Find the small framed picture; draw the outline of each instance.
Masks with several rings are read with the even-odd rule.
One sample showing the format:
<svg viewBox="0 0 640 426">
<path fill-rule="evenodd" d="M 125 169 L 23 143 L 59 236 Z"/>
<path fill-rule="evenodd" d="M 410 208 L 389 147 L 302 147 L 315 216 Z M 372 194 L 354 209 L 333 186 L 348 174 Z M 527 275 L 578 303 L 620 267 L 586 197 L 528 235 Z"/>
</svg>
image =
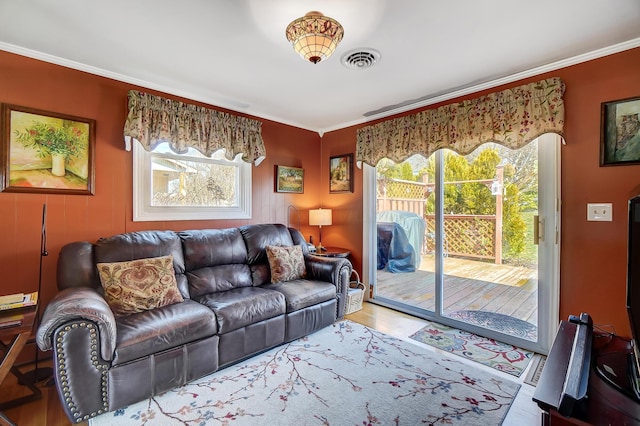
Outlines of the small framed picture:
<svg viewBox="0 0 640 426">
<path fill-rule="evenodd" d="M 2 109 L 3 126 L 0 177 L 0 190 L 7 192 L 20 192 L 53 193 L 72 195 L 94 195 L 94 164 L 95 120 L 13 105 L 3 104 Z"/>
<path fill-rule="evenodd" d="M 353 154 L 345 154 L 343 155 L 330 157 L 330 165 L 329 169 L 330 173 L 329 179 L 330 185 L 330 193 L 342 193 L 353 192 Z"/>
<path fill-rule="evenodd" d="M 601 103 L 601 129 L 600 166 L 640 164 L 640 97 L 625 99 Z"/>
<path fill-rule="evenodd" d="M 296 193 L 304 193 L 304 169 L 295 167 L 281 166 L 275 165 L 275 192 Z"/>
</svg>

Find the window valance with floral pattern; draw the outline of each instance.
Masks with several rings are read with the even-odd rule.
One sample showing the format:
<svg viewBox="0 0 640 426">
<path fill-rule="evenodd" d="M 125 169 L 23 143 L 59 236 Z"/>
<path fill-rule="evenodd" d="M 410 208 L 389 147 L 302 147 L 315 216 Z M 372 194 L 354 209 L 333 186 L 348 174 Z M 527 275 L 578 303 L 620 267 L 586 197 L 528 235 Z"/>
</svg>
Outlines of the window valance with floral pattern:
<svg viewBox="0 0 640 426">
<path fill-rule="evenodd" d="M 224 147 L 226 159 L 233 160 L 237 154 L 241 154 L 244 161 L 258 164 L 264 159 L 266 152 L 261 134 L 261 122 L 259 121 L 173 100 L 136 91 L 130 91 L 128 98 L 128 115 L 124 128 L 124 135 L 139 140 L 146 150 L 152 150 L 157 144 L 167 141 L 175 152 L 183 153 L 191 146 L 207 156 Z"/>
<path fill-rule="evenodd" d="M 462 155 L 466 155 L 485 142 L 495 142 L 512 149 L 518 149 L 545 133 L 556 133 L 562 136 L 564 123 L 564 106 L 562 97 L 564 93 L 564 83 L 558 78 L 551 78 L 537 82 L 494 93 L 488 95 L 393 119 L 359 129 L 357 133 L 356 160 L 374 166 L 383 158 L 388 158 L 397 163 L 405 160 L 412 155 L 421 154 L 426 158 L 439 149 L 445 148 L 453 150 Z"/>
</svg>

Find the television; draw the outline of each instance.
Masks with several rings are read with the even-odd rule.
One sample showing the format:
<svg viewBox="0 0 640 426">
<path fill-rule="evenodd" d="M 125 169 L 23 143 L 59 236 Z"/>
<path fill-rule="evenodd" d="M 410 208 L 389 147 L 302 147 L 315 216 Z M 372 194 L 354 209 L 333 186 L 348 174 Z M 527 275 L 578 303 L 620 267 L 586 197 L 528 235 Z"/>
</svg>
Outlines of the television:
<svg viewBox="0 0 640 426">
<path fill-rule="evenodd" d="M 640 345 L 640 194 L 630 199 L 628 205 L 628 240 L 627 263 L 627 284 L 626 305 L 632 333 L 632 342 L 633 354 L 630 358 L 628 369 L 628 382 L 633 391 L 636 400 L 640 400 L 640 348 L 637 346 Z"/>
</svg>

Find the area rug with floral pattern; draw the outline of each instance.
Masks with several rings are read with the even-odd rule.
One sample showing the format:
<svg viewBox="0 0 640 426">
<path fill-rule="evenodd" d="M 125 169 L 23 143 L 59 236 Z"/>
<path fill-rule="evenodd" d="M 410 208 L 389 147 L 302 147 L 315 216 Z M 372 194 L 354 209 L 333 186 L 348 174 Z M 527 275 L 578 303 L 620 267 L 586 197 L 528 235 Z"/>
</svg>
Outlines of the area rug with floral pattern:
<svg viewBox="0 0 640 426">
<path fill-rule="evenodd" d="M 273 349 L 186 385 L 122 409 L 96 417 L 89 422 L 90 426 L 116 425 L 256 425 L 275 424 L 298 425 L 370 425 L 379 424 L 412 425 L 421 424 L 440 425 L 500 425 L 521 385 L 459 360 L 440 355 L 427 348 L 401 340 L 345 319 L 311 335 Z"/>
<path fill-rule="evenodd" d="M 493 368 L 518 377 L 526 368 L 534 354 L 533 352 L 491 339 L 433 322 L 427 322 L 426 326 L 410 336 L 410 338 Z"/>
</svg>

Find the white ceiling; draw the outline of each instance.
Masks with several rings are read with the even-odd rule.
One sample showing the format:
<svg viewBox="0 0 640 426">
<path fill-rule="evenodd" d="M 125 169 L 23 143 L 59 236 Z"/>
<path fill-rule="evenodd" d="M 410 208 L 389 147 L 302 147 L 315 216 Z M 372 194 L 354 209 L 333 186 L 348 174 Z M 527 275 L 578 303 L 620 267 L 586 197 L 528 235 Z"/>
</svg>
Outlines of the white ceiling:
<svg viewBox="0 0 640 426">
<path fill-rule="evenodd" d="M 0 0 L 0 49 L 21 54 L 237 111 L 322 133 L 519 79 L 640 45 L 640 0 L 444 0 L 119 0 Z M 315 65 L 299 58 L 285 38 L 286 24 L 312 10 L 318 10 L 342 23 L 346 35 L 331 58 Z M 346 51 L 369 47 L 381 52 L 381 59 L 374 67 L 364 70 L 346 68 L 339 60 Z"/>
</svg>

